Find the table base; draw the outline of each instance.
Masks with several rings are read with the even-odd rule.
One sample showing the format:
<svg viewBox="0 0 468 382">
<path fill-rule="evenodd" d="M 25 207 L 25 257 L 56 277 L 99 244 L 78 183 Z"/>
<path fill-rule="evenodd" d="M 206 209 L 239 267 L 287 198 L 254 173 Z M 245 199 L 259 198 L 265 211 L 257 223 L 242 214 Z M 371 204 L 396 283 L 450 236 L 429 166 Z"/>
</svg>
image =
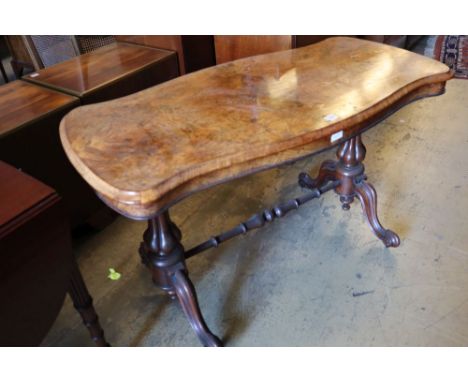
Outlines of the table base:
<svg viewBox="0 0 468 382">
<path fill-rule="evenodd" d="M 148 221 L 148 227 L 143 236 L 139 251 L 143 262 L 151 270 L 153 282 L 159 287 L 166 291 L 172 299 L 177 298 L 191 326 L 204 346 L 222 346 L 222 341 L 210 331 L 205 322 L 200 310 L 195 289 L 189 277 L 185 260 L 190 257 L 212 247 L 216 247 L 221 243 L 234 237 L 265 225 L 265 224 L 283 216 L 290 211 L 332 189 L 339 195 L 343 210 L 348 210 L 355 197 L 360 200 L 366 217 L 373 232 L 387 247 L 396 247 L 401 243 L 398 235 L 382 226 L 377 215 L 377 196 L 374 187 L 366 181 L 363 162 L 366 152 L 361 136 L 357 135 L 339 145 L 337 152 L 337 161 L 327 160 L 322 164 L 317 177 L 313 178 L 304 172 L 299 175 L 299 186 L 312 190 L 307 194 L 255 215 L 248 220 L 229 231 L 214 237 L 189 250 L 185 251 L 181 243 L 181 232 L 171 220 L 168 211 L 164 212 Z"/>
<path fill-rule="evenodd" d="M 355 197 L 359 199 L 362 205 L 365 215 L 372 230 L 377 237 L 382 240 L 386 247 L 399 247 L 400 240 L 397 234 L 390 230 L 383 228 L 377 216 L 377 195 L 375 189 L 370 183 L 366 182 L 367 177 L 364 173 L 364 166 L 362 163 L 366 154 L 366 149 L 359 134 L 340 145 L 337 151 L 338 161 L 327 160 L 321 165 L 318 176 L 314 179 L 304 172 L 299 175 L 299 186 L 311 189 L 319 187 L 328 182 L 333 181 L 339 181 L 339 185 L 335 188 L 335 192 L 339 195 L 343 210 L 348 210 Z"/>
</svg>

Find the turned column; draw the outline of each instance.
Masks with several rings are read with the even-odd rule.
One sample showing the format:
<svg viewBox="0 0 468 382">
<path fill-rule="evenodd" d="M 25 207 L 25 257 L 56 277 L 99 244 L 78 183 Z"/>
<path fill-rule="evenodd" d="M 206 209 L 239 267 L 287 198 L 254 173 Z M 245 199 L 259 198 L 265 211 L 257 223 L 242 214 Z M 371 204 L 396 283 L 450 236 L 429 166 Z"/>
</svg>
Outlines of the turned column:
<svg viewBox="0 0 468 382">
<path fill-rule="evenodd" d="M 400 239 L 396 233 L 383 227 L 378 218 L 377 211 L 377 194 L 374 188 L 370 183 L 366 182 L 367 178 L 364 173 L 364 168 L 363 161 L 366 155 L 366 149 L 359 134 L 341 144 L 337 151 L 338 161 L 336 167 L 336 177 L 340 182 L 335 191 L 339 194 L 343 209 L 348 210 L 355 197 L 360 200 L 364 213 L 372 230 L 377 237 L 383 242 L 386 247 L 398 247 L 400 243 Z"/>
<path fill-rule="evenodd" d="M 184 249 L 180 241 L 181 237 L 180 231 L 170 219 L 168 211 L 148 220 L 148 227 L 144 233 L 143 237 L 143 241 L 140 246 L 140 254 L 145 265 L 148 266 L 152 274 L 153 283 L 168 293 L 172 299 L 177 298 L 190 324 L 204 346 L 222 346 L 222 342 L 216 336 L 212 334 L 205 322 L 200 310 L 194 286 L 189 278 L 185 262 L 185 254 Z"/>
<path fill-rule="evenodd" d="M 361 139 L 361 135 L 358 135 L 341 144 L 338 148 L 336 155 L 338 159 L 335 171 L 335 178 L 339 180 L 340 184 L 335 189 L 336 193 L 340 195 L 340 201 L 344 210 L 348 210 L 356 195 L 356 184 L 360 182 L 365 178 L 363 160 L 365 159 L 366 149 Z"/>
<path fill-rule="evenodd" d="M 73 259 L 71 277 L 69 290 L 68 292 L 73 302 L 74 307 L 78 312 L 82 318 L 84 324 L 88 330 L 92 339 L 97 346 L 110 346 L 104 336 L 104 332 L 99 322 L 98 316 L 94 308 L 92 299 L 85 284 L 75 259 Z"/>
</svg>

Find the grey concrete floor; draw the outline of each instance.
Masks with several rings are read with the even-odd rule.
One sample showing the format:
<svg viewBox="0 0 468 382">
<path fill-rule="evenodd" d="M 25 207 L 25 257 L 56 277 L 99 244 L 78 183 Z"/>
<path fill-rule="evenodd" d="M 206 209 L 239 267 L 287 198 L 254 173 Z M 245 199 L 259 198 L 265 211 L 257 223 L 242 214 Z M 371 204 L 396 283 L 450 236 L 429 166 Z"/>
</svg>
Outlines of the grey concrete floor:
<svg viewBox="0 0 468 382">
<path fill-rule="evenodd" d="M 379 213 L 383 225 L 396 231 L 401 236 L 401 247 L 387 250 L 366 225 L 359 202 L 353 203 L 350 211 L 342 211 L 337 196 L 331 192 L 267 226 L 190 259 L 188 265 L 206 320 L 212 331 L 224 339 L 227 346 L 468 346 L 468 81 L 453 80 L 448 83 L 446 95 L 416 102 L 406 107 L 363 135 L 367 149 L 366 168 L 369 179 L 377 189 Z M 140 262 L 137 250 L 146 223 L 119 218 L 103 231 L 89 238 L 76 249 L 80 265 L 108 339 L 115 346 L 200 346 L 177 303 L 172 301 L 152 285 L 149 273 Z M 215 187 L 186 199 L 172 209 L 173 220 L 181 227 L 186 248 L 235 225 L 264 208 L 302 193 L 296 182 L 298 172 L 310 169 L 313 174 L 324 159 L 334 158 L 334 150 L 301 161 Z M 93 346 L 68 298 L 62 311 L 43 345 L 56 346 Z M 107 275 L 110 266 L 123 274 L 119 281 L 108 280 Z"/>
</svg>

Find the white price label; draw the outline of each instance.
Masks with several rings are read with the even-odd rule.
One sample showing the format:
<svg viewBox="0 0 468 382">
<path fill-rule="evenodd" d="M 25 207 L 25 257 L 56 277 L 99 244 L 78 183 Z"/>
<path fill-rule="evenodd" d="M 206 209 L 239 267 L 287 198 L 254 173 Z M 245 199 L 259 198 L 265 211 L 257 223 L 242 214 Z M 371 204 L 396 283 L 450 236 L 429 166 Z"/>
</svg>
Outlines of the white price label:
<svg viewBox="0 0 468 382">
<path fill-rule="evenodd" d="M 342 138 L 343 136 L 343 131 L 341 131 L 343 130 L 339 131 L 331 135 L 330 140 L 332 142 L 333 142 Z"/>
<path fill-rule="evenodd" d="M 325 116 L 324 115 L 324 120 L 328 122 L 332 122 L 336 120 L 337 118 L 338 120 L 338 116 L 334 114 L 329 114 Z"/>
</svg>

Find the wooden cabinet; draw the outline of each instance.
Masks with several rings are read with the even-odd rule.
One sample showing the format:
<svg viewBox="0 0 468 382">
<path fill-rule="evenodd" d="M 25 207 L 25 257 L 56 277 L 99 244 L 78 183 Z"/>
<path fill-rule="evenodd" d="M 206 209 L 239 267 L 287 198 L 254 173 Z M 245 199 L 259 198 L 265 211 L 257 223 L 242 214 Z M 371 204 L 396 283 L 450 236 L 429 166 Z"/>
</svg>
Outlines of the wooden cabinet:
<svg viewBox="0 0 468 382">
<path fill-rule="evenodd" d="M 4 36 L 12 58 L 11 64 L 17 78 L 21 77 L 25 68 L 32 70 L 39 70 L 88 52 L 116 41 L 112 36 L 102 36 L 83 35 L 79 36 L 67 35 L 10 35 Z"/>
<path fill-rule="evenodd" d="M 216 63 L 219 64 L 241 58 L 284 50 L 301 47 L 316 43 L 332 36 L 330 35 L 257 35 L 253 36 L 249 35 L 228 35 L 226 36 L 218 35 L 214 37 L 216 57 Z M 412 46 L 421 36 L 412 36 L 394 35 L 390 36 L 378 35 L 370 35 L 366 36 L 350 36 L 383 43 L 403 48 Z"/>
<path fill-rule="evenodd" d="M 126 43 L 114 43 L 77 57 L 68 60 L 25 76 L 22 78 L 29 82 L 75 96 L 80 98 L 82 104 L 87 104 L 104 101 L 128 95 L 168 80 L 178 76 L 177 58 L 173 51 L 145 47 Z"/>
<path fill-rule="evenodd" d="M 115 37 L 117 41 L 127 42 L 152 47 L 171 50 L 177 53 L 179 69 L 181 75 L 211 66 L 215 65 L 215 60 L 213 36 L 205 35 L 193 35 L 189 36 L 181 35 L 119 35 Z"/>
<path fill-rule="evenodd" d="M 292 36 L 268 36 L 264 35 L 248 36 L 224 36 L 218 35 L 214 37 L 216 57 L 216 63 L 220 64 L 237 59 L 256 55 L 270 53 L 283 50 L 287 50 L 295 47 Z"/>
<path fill-rule="evenodd" d="M 0 161 L 0 303 L 2 307 L 0 318 L 0 346 L 36 346 L 40 344 L 55 320 L 62 306 L 66 294 L 68 291 L 89 329 L 93 338 L 98 345 L 106 345 L 91 299 L 72 254 L 69 226 L 61 199 L 54 190 L 24 173 Z"/>
<path fill-rule="evenodd" d="M 77 173 L 64 153 L 60 140 L 58 130 L 60 121 L 65 114 L 80 104 L 78 98 L 22 81 L 14 81 L 0 87 L 0 159 L 20 169 L 55 189 L 62 198 L 72 227 L 76 226 L 86 221 L 99 210 L 106 208 L 88 185 Z"/>
</svg>

